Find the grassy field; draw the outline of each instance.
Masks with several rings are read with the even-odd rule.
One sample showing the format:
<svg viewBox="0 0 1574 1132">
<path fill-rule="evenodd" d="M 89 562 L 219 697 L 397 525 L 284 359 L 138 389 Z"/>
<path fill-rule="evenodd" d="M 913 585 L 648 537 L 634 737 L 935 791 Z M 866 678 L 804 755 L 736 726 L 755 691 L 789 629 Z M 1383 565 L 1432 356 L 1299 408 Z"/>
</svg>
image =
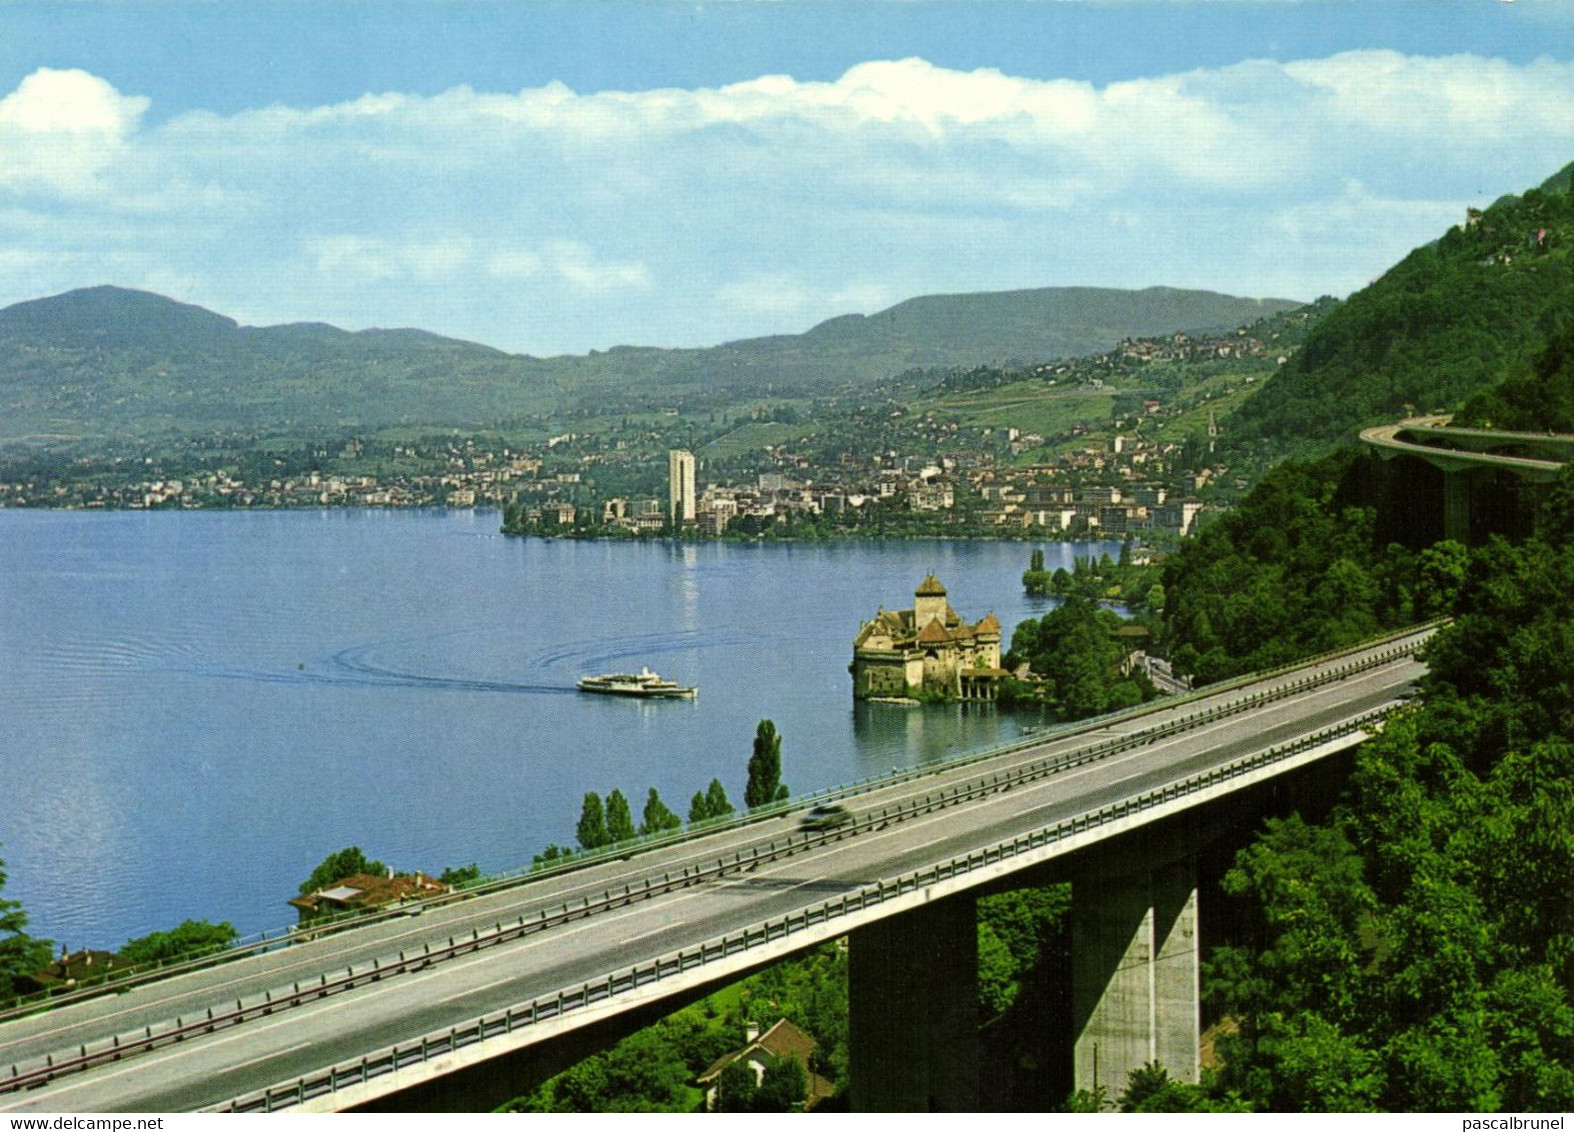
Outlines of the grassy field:
<svg viewBox="0 0 1574 1132">
<path fill-rule="evenodd" d="M 788 425 L 775 422 L 749 422 L 734 429 L 703 446 L 699 453 L 707 458 L 719 460 L 731 458 L 814 435 L 820 430 L 815 422 L 803 422 Z"/>
</svg>

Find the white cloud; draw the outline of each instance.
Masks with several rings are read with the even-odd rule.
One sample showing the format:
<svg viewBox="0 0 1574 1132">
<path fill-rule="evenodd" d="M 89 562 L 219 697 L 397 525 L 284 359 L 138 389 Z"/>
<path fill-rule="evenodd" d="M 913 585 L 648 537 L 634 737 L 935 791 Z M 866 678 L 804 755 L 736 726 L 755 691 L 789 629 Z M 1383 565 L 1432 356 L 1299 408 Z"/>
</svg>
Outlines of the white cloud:
<svg viewBox="0 0 1574 1132">
<path fill-rule="evenodd" d="M 87 134 L 105 138 L 119 138 L 132 131 L 148 105 L 147 98 L 125 98 L 107 81 L 80 70 L 59 70 L 41 68 L 23 79 L 15 92 L 0 100 L 0 125 L 33 134 Z"/>
<path fill-rule="evenodd" d="M 612 262 L 601 260 L 589 245 L 575 240 L 560 240 L 552 242 L 545 250 L 547 261 L 560 277 L 585 292 L 598 293 L 633 288 L 644 288 L 650 286 L 651 278 L 648 268 L 641 262 Z"/>
<path fill-rule="evenodd" d="M 83 71 L 42 68 L 25 77 L 15 91 L 0 100 L 0 188 L 49 190 L 76 197 L 93 191 L 99 173 L 110 165 L 135 131 L 149 103 L 147 98 L 122 96 L 110 83 Z"/>
<path fill-rule="evenodd" d="M 487 258 L 486 269 L 488 274 L 496 278 L 509 279 L 527 279 L 539 274 L 542 269 L 542 261 L 540 256 L 528 250 L 519 248 L 508 248 L 495 251 Z"/>
<path fill-rule="evenodd" d="M 803 281 L 787 273 L 775 273 L 749 276 L 718 288 L 715 297 L 717 304 L 753 314 L 765 314 L 781 316 L 799 316 L 811 307 L 817 296 Z"/>
<path fill-rule="evenodd" d="M 941 68 L 919 58 L 862 62 L 831 82 L 767 75 L 725 87 L 577 93 L 557 81 L 517 92 L 378 93 L 336 105 L 187 113 L 147 126 L 148 102 L 83 71 L 38 70 L 0 100 L 0 300 L 24 297 L 47 279 L 67 286 L 150 277 L 155 267 L 188 286 L 187 297 L 238 315 L 247 310 L 369 324 L 419 325 L 539 353 L 632 341 L 690 345 L 805 326 L 824 317 L 932 291 L 1081 283 L 1129 286 L 1163 283 L 1306 297 L 1359 284 L 1464 206 L 1536 183 L 1574 155 L 1574 65 L 1362 51 L 1285 64 L 1263 60 L 1110 84 Z"/>
<path fill-rule="evenodd" d="M 311 236 L 301 243 L 318 274 L 347 275 L 371 282 L 399 279 L 435 282 L 451 278 L 474 265 L 474 241 L 468 235 L 453 235 L 402 241 L 356 235 Z"/>
</svg>

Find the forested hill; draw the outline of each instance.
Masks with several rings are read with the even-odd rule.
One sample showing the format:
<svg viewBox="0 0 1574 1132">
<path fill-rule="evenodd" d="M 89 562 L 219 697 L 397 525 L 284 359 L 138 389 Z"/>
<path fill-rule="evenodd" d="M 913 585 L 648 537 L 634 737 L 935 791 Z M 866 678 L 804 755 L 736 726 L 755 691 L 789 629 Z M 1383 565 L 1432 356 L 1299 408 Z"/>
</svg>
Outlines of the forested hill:
<svg viewBox="0 0 1574 1132">
<path fill-rule="evenodd" d="M 803 334 L 743 340 L 705 351 L 685 351 L 686 359 L 669 363 L 669 376 L 676 377 L 689 366 L 697 377 L 720 360 L 772 374 L 772 380 L 820 388 L 851 376 L 879 377 L 914 368 L 1041 362 L 1100 353 L 1128 338 L 1153 337 L 1180 331 L 1225 331 L 1302 304 L 1284 299 L 1242 299 L 1210 292 L 1153 287 L 1138 291 L 1068 287 L 971 294 L 934 295 L 911 299 L 872 315 L 847 315 L 823 322 Z"/>
<path fill-rule="evenodd" d="M 200 431 L 284 429 L 296 433 L 398 424 L 441 425 L 479 424 L 577 406 L 619 412 L 711 401 L 856 386 L 921 365 L 971 365 L 1011 359 L 1050 360 L 1109 348 L 1128 337 L 1231 327 L 1296 304 L 1159 288 L 1135 292 L 1074 288 L 918 298 L 871 316 L 851 315 L 825 322 L 803 334 L 744 340 L 706 349 L 623 347 L 579 357 L 534 358 L 413 330 L 344 331 L 318 322 L 253 329 L 213 312 L 148 293 L 98 286 L 0 309 L 0 441 L 31 436 L 124 437 Z"/>
<path fill-rule="evenodd" d="M 1352 438 L 1359 426 L 1435 409 L 1456 410 L 1473 394 L 1508 377 L 1525 375 L 1574 303 L 1574 198 L 1569 193 L 1572 165 L 1521 197 L 1506 197 L 1410 255 L 1323 319 L 1302 348 L 1229 422 L 1230 434 L 1248 441 L 1261 438 L 1282 450 L 1308 443 L 1318 447 Z"/>
<path fill-rule="evenodd" d="M 321 323 L 250 328 L 215 313 L 149 293 L 98 286 L 0 309 L 0 439 L 40 436 L 134 437 L 187 432 L 271 429 L 312 432 L 345 426 L 386 424 L 404 420 L 439 423 L 516 412 L 535 399 L 542 374 L 532 372 L 527 361 L 487 347 L 410 330 L 348 332 Z"/>
</svg>

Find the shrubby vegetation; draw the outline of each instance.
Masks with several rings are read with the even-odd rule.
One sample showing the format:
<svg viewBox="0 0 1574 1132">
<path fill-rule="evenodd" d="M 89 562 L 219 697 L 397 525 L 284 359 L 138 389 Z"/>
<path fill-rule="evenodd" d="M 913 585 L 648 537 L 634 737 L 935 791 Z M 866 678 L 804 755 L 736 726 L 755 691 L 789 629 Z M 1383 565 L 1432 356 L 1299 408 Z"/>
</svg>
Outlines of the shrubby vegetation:
<svg viewBox="0 0 1574 1132">
<path fill-rule="evenodd" d="M 381 861 L 368 859 L 359 846 L 351 846 L 327 856 L 300 885 L 298 890 L 301 895 L 306 895 L 331 886 L 341 880 L 358 874 L 379 875 L 386 871 L 386 865 Z"/>
<path fill-rule="evenodd" d="M 1452 423 L 1464 427 L 1492 428 L 1516 431 L 1539 431 L 1574 432 L 1574 323 L 1570 323 L 1552 338 L 1528 374 L 1514 376 L 1473 396 Z"/>
<path fill-rule="evenodd" d="M 119 956 L 128 963 L 138 965 L 151 965 L 228 949 L 240 938 L 237 929 L 227 921 L 214 924 L 204 920 L 187 920 L 169 931 L 158 931 L 130 940 L 118 950 Z"/>
<path fill-rule="evenodd" d="M 1381 632 L 1431 617 L 1446 610 L 1464 561 L 1464 547 L 1446 542 L 1418 553 L 1378 539 L 1375 508 L 1361 500 L 1353 485 L 1362 455 L 1346 448 L 1313 463 L 1287 462 L 1274 469 L 1236 509 L 1209 526 L 1167 562 L 1163 575 L 1166 641 L 1174 667 L 1204 683 L 1288 663 L 1303 657 L 1353 644 Z"/>
<path fill-rule="evenodd" d="M 32 990 L 31 976 L 49 963 L 52 957 L 52 941 L 36 938 L 26 933 L 28 918 L 20 902 L 0 898 L 0 999 L 13 997 Z M 0 891 L 3 891 L 5 880 L 4 862 L 0 860 Z"/>
<path fill-rule="evenodd" d="M 1560 1110 L 1574 1105 L 1574 925 L 1568 895 L 1574 882 L 1574 699 L 1567 677 L 1574 661 L 1574 561 L 1567 549 L 1570 529 L 1550 519 L 1541 536 L 1519 546 L 1500 541 L 1472 553 L 1456 606 L 1457 620 L 1430 646 L 1425 704 L 1394 719 L 1381 737 L 1362 747 L 1347 798 L 1330 820 L 1317 826 L 1293 817 L 1274 823 L 1238 859 L 1224 886 L 1248 911 L 1249 931 L 1210 959 L 1204 984 L 1215 1008 L 1240 1022 L 1239 1034 L 1225 1043 L 1222 1081 L 1264 1108 L 1319 1110 Z"/>
<path fill-rule="evenodd" d="M 1415 250 L 1386 274 L 1324 317 L 1295 356 L 1227 422 L 1227 434 L 1283 451 L 1286 445 L 1312 443 L 1325 447 L 1348 439 L 1357 426 L 1435 409 L 1454 410 L 1479 391 L 1507 377 L 1523 374 L 1574 302 L 1574 277 L 1569 258 L 1574 245 L 1574 204 L 1566 169 L 1538 189 L 1497 202 L 1468 227 L 1451 229 L 1435 243 Z"/>
<path fill-rule="evenodd" d="M 1040 619 L 1023 621 L 1014 629 L 1010 650 L 1002 660 L 1008 669 L 1028 662 L 1034 677 L 1030 683 L 1008 677 L 1001 692 L 1002 703 L 1038 704 L 1056 721 L 1075 720 L 1143 703 L 1157 694 L 1143 670 L 1125 667 L 1129 651 L 1117 634 L 1131 623 L 1086 597 L 1074 595 Z"/>
</svg>

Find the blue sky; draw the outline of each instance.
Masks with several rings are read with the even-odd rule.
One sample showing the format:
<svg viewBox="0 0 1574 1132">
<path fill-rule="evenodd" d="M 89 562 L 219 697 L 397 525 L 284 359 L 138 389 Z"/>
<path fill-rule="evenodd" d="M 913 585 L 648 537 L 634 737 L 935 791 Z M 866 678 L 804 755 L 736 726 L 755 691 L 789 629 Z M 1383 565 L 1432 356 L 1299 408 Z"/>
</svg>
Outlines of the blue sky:
<svg viewBox="0 0 1574 1132">
<path fill-rule="evenodd" d="M 1349 293 L 1476 205 L 1536 183 L 1574 158 L 1574 16 L 1561 0 L 1274 0 L 1078 0 L 471 3 L 15 2 L 0 5 L 0 304 L 104 282 L 152 289 L 256 324 L 311 319 L 351 327 L 411 325 L 533 354 L 576 352 L 619 344 L 702 345 L 754 334 L 798 331 L 837 313 L 874 310 L 917 294 L 1061 285 L 1182 286 L 1294 298 Z"/>
</svg>

